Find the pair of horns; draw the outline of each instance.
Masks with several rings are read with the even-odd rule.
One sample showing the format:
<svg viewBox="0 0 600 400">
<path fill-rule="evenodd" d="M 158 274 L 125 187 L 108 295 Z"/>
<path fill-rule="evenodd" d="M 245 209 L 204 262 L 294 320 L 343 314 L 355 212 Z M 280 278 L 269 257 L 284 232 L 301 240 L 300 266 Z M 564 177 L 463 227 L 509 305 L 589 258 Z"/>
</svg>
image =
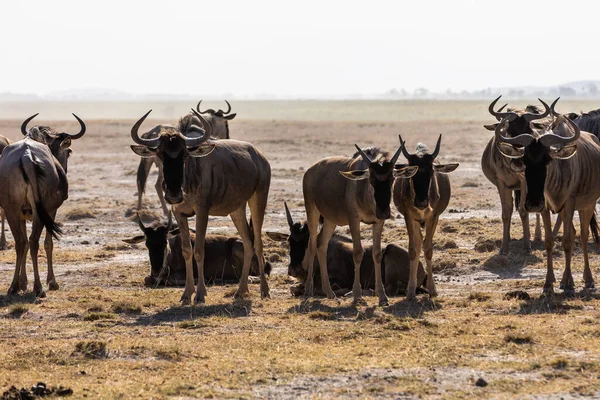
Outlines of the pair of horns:
<svg viewBox="0 0 600 400">
<path fill-rule="evenodd" d="M 435 159 L 438 155 L 440 150 L 441 144 L 442 134 L 440 134 L 436 144 L 436 146 L 433 153 L 431 153 L 432 158 Z M 411 154 L 406 150 L 405 143 L 402 139 L 401 135 L 399 135 L 399 140 L 401 144 L 402 152 L 405 157 L 407 159 L 413 155 Z"/>
<path fill-rule="evenodd" d="M 488 109 L 489 113 L 500 121 L 506 118 L 510 121 L 512 121 L 519 117 L 519 114 L 511 111 L 503 112 L 502 111 L 507 104 L 501 107 L 498 111 L 494 111 L 495 106 L 498 101 L 502 96 L 498 96 L 489 106 Z M 559 99 L 560 97 L 554 101 L 550 107 L 546 103 L 540 99 L 538 99 L 543 105 L 545 110 L 543 114 L 531 113 L 526 113 L 521 115 L 528 123 L 535 120 L 546 118 L 551 113 L 555 115 L 554 107 Z"/>
<path fill-rule="evenodd" d="M 216 111 L 212 109 L 208 109 L 204 111 L 201 111 L 200 108 L 201 102 L 204 100 L 200 100 L 196 106 L 196 110 L 201 114 L 205 114 L 209 113 L 211 114 L 226 115 L 230 113 L 231 111 L 231 106 L 227 100 L 224 100 L 228 107 L 228 111 L 222 111 L 224 110 L 220 109 Z"/>
<path fill-rule="evenodd" d="M 75 140 L 80 138 L 85 134 L 86 130 L 86 126 L 84 122 L 75 114 L 71 114 L 76 118 L 79 123 L 81 128 L 79 133 L 75 134 L 69 134 L 67 133 L 72 140 Z M 40 113 L 36 113 L 24 121 L 21 126 L 21 132 L 25 137 L 28 133 L 27 126 L 31 120 L 33 120 Z"/>
<path fill-rule="evenodd" d="M 357 150 L 363 159 L 368 165 L 372 164 L 373 162 L 367 154 L 356 144 L 355 145 L 355 146 Z M 400 152 L 404 150 L 404 144 L 401 140 L 401 146 L 399 147 L 394 155 L 390 161 L 390 162 L 393 166 L 396 162 L 400 154 Z"/>
<path fill-rule="evenodd" d="M 200 113 L 193 109 L 190 110 L 199 118 L 203 126 L 204 133 L 201 137 L 195 138 L 188 137 L 181 133 L 184 138 L 186 143 L 186 147 L 191 148 L 199 146 L 210 138 L 212 134 L 212 126 L 204 119 Z M 140 126 L 152 111 L 150 109 L 142 118 L 135 123 L 131 130 L 131 137 L 135 143 L 152 148 L 158 147 L 160 141 L 160 137 L 150 139 L 146 139 L 139 136 L 138 131 Z M 195 125 L 191 125 L 190 130 L 201 130 L 201 128 Z"/>
</svg>

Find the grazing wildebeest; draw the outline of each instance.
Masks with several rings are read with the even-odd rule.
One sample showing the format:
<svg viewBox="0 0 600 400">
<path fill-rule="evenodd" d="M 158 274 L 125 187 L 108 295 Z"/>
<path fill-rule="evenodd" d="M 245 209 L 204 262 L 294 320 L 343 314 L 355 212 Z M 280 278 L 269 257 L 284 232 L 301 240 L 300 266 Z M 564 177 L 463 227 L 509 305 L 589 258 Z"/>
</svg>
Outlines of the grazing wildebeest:
<svg viewBox="0 0 600 400">
<path fill-rule="evenodd" d="M 568 118 L 554 112 L 555 101 L 551 108 L 556 117 L 549 128 L 542 134 L 522 134 L 516 137 L 510 137 L 505 134 L 509 118 L 505 116 L 495 129 L 495 135 L 499 150 L 507 158 L 521 160 L 526 181 L 524 207 L 527 212 L 541 212 L 544 224 L 547 261 L 547 273 L 543 291 L 552 294 L 555 280 L 552 261 L 554 244 L 550 216 L 550 211 L 559 212 L 564 223 L 564 231 L 562 242 L 565 253 L 565 268 L 560 286 L 567 295 L 574 294 L 574 284 L 571 272 L 571 263 L 574 243 L 573 216 L 575 211 L 579 211 L 581 243 L 584 256 L 584 281 L 587 289 L 595 286 L 588 259 L 588 238 L 590 221 L 594 213 L 596 202 L 600 195 L 600 186 L 597 179 L 600 174 L 600 147 L 596 143 L 592 134 L 583 131 Z"/>
<path fill-rule="evenodd" d="M 250 143 L 233 140 L 210 140 L 212 128 L 197 111 L 192 110 L 204 127 L 204 131 L 199 127 L 194 125 L 163 129 L 156 139 L 139 138 L 138 129 L 151 111 L 145 114 L 131 129 L 131 137 L 138 146 L 131 146 L 134 152 L 143 157 L 158 157 L 163 164 L 165 199 L 171 205 L 181 233 L 182 249 L 186 264 L 186 286 L 181 298 L 183 303 L 189 303 L 194 292 L 194 280 L 192 268 L 192 250 L 187 217 L 196 215 L 196 237 L 194 253 L 198 269 L 198 282 L 194 303 L 205 302 L 206 290 L 204 279 L 204 245 L 209 215 L 230 216 L 240 235 L 244 248 L 244 264 L 237 296 L 249 295 L 248 278 L 254 247 L 258 260 L 261 285 L 261 297 L 269 297 L 269 289 L 264 270 L 263 246 L 261 234 L 271 177 L 270 165 L 264 156 Z M 254 237 L 253 243 L 246 217 L 246 203 L 250 208 Z"/>
<path fill-rule="evenodd" d="M 374 147 L 363 150 L 356 145 L 357 151 L 352 158 L 341 156 L 324 158 L 308 168 L 303 178 L 303 191 L 309 234 L 307 279 L 305 283 L 305 296 L 314 296 L 314 282 L 313 278 L 315 255 L 317 255 L 320 269 L 322 288 L 328 298 L 335 298 L 329 282 L 327 266 L 327 253 L 328 245 L 336 227 L 349 225 L 353 242 L 354 280 L 352 290 L 355 301 L 359 301 L 362 295 L 360 266 L 363 258 L 363 250 L 360 237 L 360 221 L 373 225 L 373 249 L 372 253 L 375 272 L 375 289 L 381 306 L 387 304 L 388 300 L 383 286 L 381 272 L 381 261 L 383 256 L 381 248 L 381 236 L 385 220 L 390 217 L 390 205 L 393 167 L 400 153 L 400 147 L 390 160 L 386 152 Z M 416 172 L 417 167 L 408 167 L 402 172 L 409 176 Z M 321 216 L 323 220 L 322 230 L 318 231 Z"/>
<path fill-rule="evenodd" d="M 158 176 L 155 184 L 155 188 L 164 214 L 171 220 L 171 216 L 164 198 L 162 185 L 163 181 L 163 177 L 162 166 L 159 159 L 155 157 L 149 157 L 147 158 L 141 158 L 137 172 L 138 204 L 137 209 L 140 210 L 142 206 L 142 199 L 149 173 L 153 164 L 156 164 L 158 169 Z M 212 129 L 211 137 L 215 139 L 230 139 L 228 121 L 234 118 L 236 114 L 229 114 L 231 110 L 230 104 L 225 100 L 228 106 L 228 111 L 208 109 L 205 111 L 200 111 L 200 106 L 202 99 L 197 104 L 196 108 L 211 125 Z M 184 126 L 202 125 L 201 123 L 193 113 L 189 113 L 180 120 L 179 125 Z M 159 136 L 160 132 L 165 128 L 169 128 L 169 125 L 159 125 L 149 131 L 142 134 L 141 137 L 145 139 L 153 139 Z"/>
<path fill-rule="evenodd" d="M 7 244 L 5 234 L 5 216 L 4 211 L 1 207 L 0 210 L 1 227 L 0 240 L 0 250 L 4 250 L 7 248 Z M 5 137 L 0 135 L 0 155 L 1 155 L 5 147 L 11 144 L 12 143 L 9 139 Z"/>
<path fill-rule="evenodd" d="M 500 197 L 502 211 L 503 233 L 502 242 L 500 253 L 508 253 L 510 240 L 510 225 L 513 209 L 513 190 L 515 195 L 515 207 L 518 211 L 522 222 L 523 236 L 523 243 L 526 251 L 531 251 L 529 220 L 529 213 L 522 208 L 521 195 L 524 184 L 524 179 L 519 171 L 522 165 L 519 160 L 510 160 L 503 156 L 497 148 L 497 140 L 492 136 L 484 151 L 481 160 L 482 170 L 487 179 L 496 186 Z M 524 133 L 533 134 L 532 124 L 535 129 L 544 129 L 550 121 L 536 121 L 547 118 L 550 114 L 550 108 L 543 102 L 545 108 L 543 112 L 535 106 L 527 106 L 525 110 L 509 108 L 506 112 L 500 112 L 506 105 L 498 111 L 493 110 L 501 95 L 488 106 L 489 113 L 499 120 L 507 118 L 509 124 L 507 132 L 508 137 L 515 137 Z M 541 233 L 539 216 L 536 216 L 536 223 L 535 240 L 541 240 Z M 484 125 L 486 129 L 494 131 L 498 123 L 494 124 Z"/>
<path fill-rule="evenodd" d="M 399 212 L 404 216 L 409 238 L 410 277 L 406 293 L 406 299 L 415 299 L 418 280 L 417 270 L 420 253 L 423 246 L 427 269 L 427 290 L 432 297 L 437 295 L 433 274 L 433 264 L 432 260 L 433 248 L 433 240 L 439 217 L 448 205 L 451 195 L 451 187 L 449 177 L 445 175 L 455 170 L 459 165 L 458 163 L 446 164 L 439 164 L 436 159 L 440 150 L 442 135 L 440 134 L 434 151 L 430 153 L 427 147 L 422 143 L 418 143 L 414 155 L 408 152 L 401 137 L 399 137 L 403 154 L 408 161 L 408 166 L 418 169 L 416 173 L 409 178 L 403 171 L 407 167 L 404 163 L 396 165 L 394 171 L 395 180 L 393 190 L 393 197 L 394 203 Z M 425 228 L 425 235 L 424 242 L 421 232 L 421 228 Z"/>
<path fill-rule="evenodd" d="M 298 280 L 298 284 L 292 287 L 292 294 L 301 295 L 304 291 L 304 284 L 308 275 L 307 268 L 306 250 L 309 242 L 309 229 L 306 222 L 294 222 L 286 203 L 284 203 L 290 233 L 286 234 L 278 232 L 267 232 L 267 236 L 274 240 L 288 242 L 290 259 L 287 273 Z M 327 268 L 330 285 L 337 296 L 343 296 L 351 290 L 353 284 L 354 274 L 353 248 L 351 239 L 334 233 L 330 240 L 327 249 Z M 381 263 L 383 281 L 387 295 L 392 296 L 405 290 L 409 276 L 409 263 L 408 252 L 402 247 L 393 244 L 389 244 L 383 248 L 383 255 Z M 362 288 L 369 289 L 375 289 L 374 265 L 372 255 L 373 246 L 365 246 L 360 269 L 360 280 Z M 421 263 L 419 263 L 418 280 L 418 287 L 425 283 L 426 275 Z M 325 294 L 321 288 L 321 280 L 318 273 L 315 277 L 315 290 L 320 296 Z"/>
<path fill-rule="evenodd" d="M 138 215 L 138 222 L 143 234 L 123 241 L 130 244 L 134 244 L 144 242 L 148 250 L 151 268 L 149 276 L 145 278 L 145 285 L 150 286 L 183 286 L 185 282 L 185 261 L 182 250 L 182 243 L 178 228 L 172 228 L 166 223 L 155 221 L 147 226 L 142 223 Z M 206 235 L 205 244 L 205 261 L 204 276 L 206 283 L 213 283 L 217 282 L 226 283 L 233 282 L 238 283 L 242 273 L 244 257 L 243 250 L 243 243 L 239 238 L 221 235 Z M 254 255 L 249 273 L 254 276 L 259 276 L 259 268 L 257 260 Z M 269 276 L 272 268 L 270 263 L 265 262 L 265 273 Z M 195 233 L 191 232 L 192 250 L 194 246 Z M 197 280 L 197 270 L 194 270 L 194 279 Z M 197 267 L 195 260 L 193 264 L 196 269 Z"/>
<path fill-rule="evenodd" d="M 14 277 L 7 294 L 12 294 L 27 288 L 26 263 L 26 254 L 29 246 L 34 272 L 34 291 L 37 297 L 45 297 L 38 271 L 38 259 L 39 239 L 43 229 L 46 228 L 46 235 L 44 244 L 48 266 L 47 282 L 51 291 L 59 288 L 54 276 L 52 255 L 53 247 L 52 236 L 56 238 L 63 232 L 55 220 L 56 211 L 68 196 L 67 161 L 72 151 L 70 147 L 72 140 L 79 139 L 85 134 L 86 126 L 80 118 L 73 114 L 80 124 L 82 130 L 75 135 L 57 131 L 45 126 L 35 126 L 28 131 L 27 124 L 37 115 L 37 113 L 23 122 L 21 129 L 26 138 L 6 147 L 0 159 L 0 198 L 0 206 L 4 208 L 9 225 L 14 238 L 17 256 Z M 25 219 L 33 219 L 32 230 L 28 244 Z"/>
</svg>

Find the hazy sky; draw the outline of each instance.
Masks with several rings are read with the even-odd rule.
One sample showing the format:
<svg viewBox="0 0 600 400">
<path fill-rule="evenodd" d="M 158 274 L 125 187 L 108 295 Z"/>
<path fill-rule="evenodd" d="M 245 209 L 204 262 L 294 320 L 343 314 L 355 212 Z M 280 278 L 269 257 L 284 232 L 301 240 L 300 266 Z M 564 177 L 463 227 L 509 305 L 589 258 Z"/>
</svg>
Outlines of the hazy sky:
<svg viewBox="0 0 600 400">
<path fill-rule="evenodd" d="M 468 0 L 354 1 L 262 1 L 258 0 L 200 1 L 39 1 L 3 1 L 0 11 L 0 92 L 46 93 L 77 88 L 107 88 L 137 93 L 210 94 L 230 93 L 237 95 L 268 93 L 282 95 L 312 95 L 384 92 L 392 88 L 412 90 L 421 86 L 438 91 L 517 85 L 549 85 L 583 79 L 600 79 L 600 53 L 596 48 L 600 27 L 597 23 L 600 7 L 596 1 L 474 1 Z"/>
</svg>

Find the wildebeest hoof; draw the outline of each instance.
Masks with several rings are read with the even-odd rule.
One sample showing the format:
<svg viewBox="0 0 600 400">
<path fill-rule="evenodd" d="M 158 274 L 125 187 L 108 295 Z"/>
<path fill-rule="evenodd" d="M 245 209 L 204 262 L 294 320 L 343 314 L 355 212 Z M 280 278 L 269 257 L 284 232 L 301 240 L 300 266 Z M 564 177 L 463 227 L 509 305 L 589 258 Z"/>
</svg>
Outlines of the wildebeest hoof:
<svg viewBox="0 0 600 400">
<path fill-rule="evenodd" d="M 250 297 L 250 293 L 249 290 L 245 289 L 247 290 L 239 290 L 235 292 L 234 298 L 241 299 L 245 299 Z"/>
<path fill-rule="evenodd" d="M 2 238 L 0 240 L 0 250 L 6 250 L 8 248 L 7 243 L 7 242 L 4 236 L 2 236 Z"/>
<path fill-rule="evenodd" d="M 305 285 L 304 292 L 304 297 L 313 297 L 314 295 L 314 286 L 310 285 Z"/>
<path fill-rule="evenodd" d="M 355 306 L 367 306 L 368 304 L 364 298 L 360 297 L 354 297 L 352 304 Z"/>
<path fill-rule="evenodd" d="M 416 300 L 416 295 L 415 291 L 407 291 L 406 298 L 407 301 L 411 301 Z"/>
<path fill-rule="evenodd" d="M 379 306 L 381 307 L 385 307 L 389 306 L 389 302 L 388 298 L 383 298 L 385 299 L 379 299 Z"/>
<path fill-rule="evenodd" d="M 16 295 L 18 293 L 19 289 L 16 285 L 11 285 L 8 290 L 7 293 L 8 296 Z"/>
<path fill-rule="evenodd" d="M 18 290 L 23 291 L 23 292 L 27 291 L 27 286 L 28 286 L 26 281 L 20 281 L 18 285 Z"/>
<path fill-rule="evenodd" d="M 51 280 L 53 281 L 48 282 L 49 290 L 54 291 L 59 290 L 59 286 L 55 280 Z"/>
<path fill-rule="evenodd" d="M 182 305 L 190 305 L 191 303 L 191 295 L 186 295 L 185 293 L 181 295 L 180 301 Z"/>
<path fill-rule="evenodd" d="M 335 299 L 336 297 L 336 295 L 333 290 L 329 289 L 329 291 L 325 291 L 327 292 L 325 294 L 328 299 Z"/>
<path fill-rule="evenodd" d="M 575 295 L 575 290 L 572 288 L 568 288 L 570 289 L 565 289 L 563 292 L 564 295 L 568 297 L 574 297 Z"/>
<path fill-rule="evenodd" d="M 429 297 L 432 298 L 433 298 L 438 296 L 438 293 L 436 289 L 434 288 L 432 289 L 428 289 Z"/>
<path fill-rule="evenodd" d="M 46 294 L 44 290 L 40 288 L 41 289 L 34 290 L 35 294 L 36 294 L 36 298 L 45 298 L 46 296 Z"/>
<path fill-rule="evenodd" d="M 545 296 L 551 296 L 555 293 L 554 292 L 553 286 L 546 286 L 543 288 L 542 295 Z"/>
<path fill-rule="evenodd" d="M 594 289 L 595 287 L 595 282 L 593 281 L 589 282 L 586 282 L 585 284 L 585 288 L 588 289 Z"/>
<path fill-rule="evenodd" d="M 197 294 L 194 298 L 194 304 L 203 304 L 205 303 L 205 299 L 204 296 L 201 296 Z"/>
</svg>

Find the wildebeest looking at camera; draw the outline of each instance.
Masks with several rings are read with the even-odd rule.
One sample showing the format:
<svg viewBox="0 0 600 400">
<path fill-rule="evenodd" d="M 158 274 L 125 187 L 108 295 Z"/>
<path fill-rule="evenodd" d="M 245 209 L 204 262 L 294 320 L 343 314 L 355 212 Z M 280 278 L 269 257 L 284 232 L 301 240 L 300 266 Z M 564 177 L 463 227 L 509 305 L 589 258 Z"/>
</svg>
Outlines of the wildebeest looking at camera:
<svg viewBox="0 0 600 400">
<path fill-rule="evenodd" d="M 289 253 L 290 259 L 287 273 L 298 280 L 298 284 L 292 287 L 292 293 L 297 296 L 302 295 L 304 291 L 305 282 L 308 275 L 306 252 L 309 241 L 309 229 L 306 222 L 294 222 L 286 203 L 284 203 L 285 210 L 290 233 L 286 234 L 278 232 L 266 232 L 268 237 L 277 241 L 286 241 L 289 246 Z M 343 296 L 351 290 L 354 278 L 354 267 L 352 239 L 334 233 L 330 240 L 327 249 L 327 268 L 330 285 L 337 296 Z M 389 244 L 382 249 L 383 256 L 381 263 L 383 284 L 387 295 L 392 296 L 405 291 L 408 282 L 409 274 L 409 259 L 407 250 L 394 244 Z M 365 246 L 360 271 L 360 278 L 362 289 L 375 289 L 374 263 L 372 256 L 372 246 Z M 315 294 L 326 295 L 321 287 L 320 273 L 314 276 L 315 282 Z M 426 275 L 421 263 L 419 263 L 418 282 L 419 287 L 425 283 Z"/>
<path fill-rule="evenodd" d="M 170 204 L 181 233 L 182 250 L 186 263 L 186 284 L 181 300 L 184 304 L 191 302 L 191 296 L 194 292 L 194 281 L 190 235 L 187 218 L 196 214 L 196 239 L 193 255 L 197 261 L 198 281 L 194 303 L 205 302 L 206 288 L 204 280 L 205 238 L 209 215 L 223 216 L 230 215 L 244 244 L 244 264 L 237 296 L 249 295 L 248 278 L 254 249 L 258 259 L 261 287 L 261 297 L 269 297 L 269 289 L 264 269 L 263 247 L 261 234 L 271 177 L 270 165 L 264 156 L 250 143 L 233 140 L 210 140 L 212 128 L 196 110 L 192 110 L 203 126 L 204 130 L 197 126 L 193 126 L 163 129 L 157 138 L 147 139 L 138 136 L 138 129 L 150 112 L 146 113 L 131 129 L 131 138 L 138 146 L 131 146 L 133 151 L 143 157 L 157 157 L 162 161 L 164 177 L 165 200 Z M 255 242 L 252 241 L 246 217 L 246 204 L 249 204 Z"/>
<path fill-rule="evenodd" d="M 130 244 L 134 244 L 144 242 L 149 252 L 150 266 L 150 275 L 145 278 L 145 285 L 150 286 L 183 286 L 185 282 L 185 261 L 182 250 L 182 243 L 178 228 L 172 228 L 168 224 L 156 221 L 147 226 L 142 223 L 138 215 L 138 224 L 144 234 L 123 241 Z M 242 274 L 244 257 L 243 243 L 239 238 L 221 235 L 206 235 L 205 244 L 205 259 L 204 278 L 206 283 L 238 283 Z M 256 255 L 252 259 L 250 275 L 259 276 L 259 268 Z M 272 268 L 270 262 L 265 262 L 265 273 L 269 275 Z M 194 279 L 197 283 L 197 265 L 194 259 Z M 193 248 L 196 235 L 191 231 L 190 236 Z"/>
</svg>

